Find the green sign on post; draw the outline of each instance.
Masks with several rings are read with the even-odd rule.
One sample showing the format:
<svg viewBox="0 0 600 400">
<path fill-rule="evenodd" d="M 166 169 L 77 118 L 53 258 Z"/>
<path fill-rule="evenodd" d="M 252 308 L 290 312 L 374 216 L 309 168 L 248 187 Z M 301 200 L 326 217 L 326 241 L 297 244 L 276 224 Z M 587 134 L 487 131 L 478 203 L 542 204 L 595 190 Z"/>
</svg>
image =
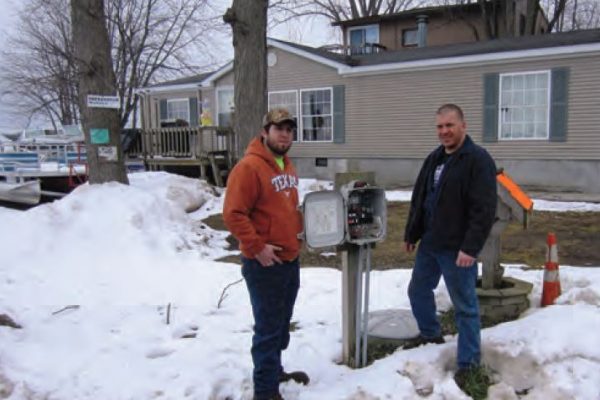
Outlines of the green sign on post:
<svg viewBox="0 0 600 400">
<path fill-rule="evenodd" d="M 90 135 L 91 143 L 94 144 L 108 144 L 109 142 L 109 130 L 104 128 L 99 129 L 97 128 L 91 128 L 90 131 Z"/>
</svg>

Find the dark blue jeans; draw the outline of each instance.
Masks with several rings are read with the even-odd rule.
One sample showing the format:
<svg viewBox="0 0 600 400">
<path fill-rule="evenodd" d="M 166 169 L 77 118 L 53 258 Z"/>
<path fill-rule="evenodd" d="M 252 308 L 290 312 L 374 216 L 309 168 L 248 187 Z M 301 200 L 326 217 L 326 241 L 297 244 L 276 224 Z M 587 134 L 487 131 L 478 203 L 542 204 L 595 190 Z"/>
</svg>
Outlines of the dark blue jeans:
<svg viewBox="0 0 600 400">
<path fill-rule="evenodd" d="M 437 286 L 442 275 L 455 310 L 455 319 L 458 332 L 457 363 L 459 368 L 465 368 L 471 366 L 478 365 L 480 361 L 480 322 L 478 301 L 476 293 L 477 269 L 476 263 L 470 267 L 458 267 L 455 262 L 457 257 L 458 251 L 447 251 L 433 250 L 426 244 L 421 243 L 417 251 L 415 264 L 408 290 L 412 311 L 416 319 L 421 335 L 427 338 L 441 336 L 441 328 L 436 313 L 436 305 L 433 291 Z"/>
<path fill-rule="evenodd" d="M 255 324 L 251 352 L 254 366 L 253 377 L 255 398 L 259 399 L 273 397 L 279 390 L 279 376 L 283 370 L 281 364 L 281 352 L 287 348 L 290 339 L 289 328 L 295 302 L 299 287 L 299 264 L 298 259 L 264 268 L 257 260 L 242 257 L 242 274 L 244 278 L 249 292 Z"/>
</svg>

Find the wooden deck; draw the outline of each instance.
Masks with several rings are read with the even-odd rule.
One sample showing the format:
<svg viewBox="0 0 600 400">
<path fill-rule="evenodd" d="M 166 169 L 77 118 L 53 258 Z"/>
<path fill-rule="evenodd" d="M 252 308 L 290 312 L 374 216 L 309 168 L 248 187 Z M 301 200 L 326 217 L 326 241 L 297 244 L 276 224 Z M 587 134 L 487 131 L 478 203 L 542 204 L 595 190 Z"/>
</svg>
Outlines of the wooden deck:
<svg viewBox="0 0 600 400">
<path fill-rule="evenodd" d="M 232 130 L 228 128 L 210 127 L 174 127 L 172 128 L 150 129 L 142 131 L 141 143 L 127 153 L 129 157 L 139 157 L 143 159 L 148 170 L 162 170 L 166 166 L 198 166 L 200 178 L 207 179 L 209 169 L 216 185 L 224 186 L 224 178 L 235 163 L 235 138 Z"/>
</svg>

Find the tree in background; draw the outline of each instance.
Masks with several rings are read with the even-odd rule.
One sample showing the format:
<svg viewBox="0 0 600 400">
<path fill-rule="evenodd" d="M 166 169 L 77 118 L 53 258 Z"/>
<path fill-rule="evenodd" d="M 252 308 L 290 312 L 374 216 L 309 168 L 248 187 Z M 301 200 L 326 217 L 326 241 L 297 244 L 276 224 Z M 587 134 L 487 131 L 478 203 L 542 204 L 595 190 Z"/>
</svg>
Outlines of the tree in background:
<svg viewBox="0 0 600 400">
<path fill-rule="evenodd" d="M 119 114 L 121 127 L 129 121 L 136 124 L 137 102 L 135 88 L 145 86 L 157 79 L 166 79 L 185 74 L 196 73 L 203 68 L 215 66 L 215 55 L 218 49 L 210 38 L 222 28 L 218 17 L 212 8 L 209 0 L 106 0 L 105 8 L 106 22 L 112 51 L 113 67 L 117 82 L 116 93 L 121 99 Z M 76 104 L 77 92 L 72 50 L 71 23 L 69 14 L 63 11 L 69 7 L 69 0 L 28 0 L 20 16 L 20 28 L 10 38 L 11 50 L 5 55 L 2 76 L 6 84 L 11 100 L 17 102 L 13 108 L 30 116 L 42 113 L 56 124 L 79 123 L 80 113 Z M 197 64 L 198 58 L 204 60 L 202 67 Z"/>
<path fill-rule="evenodd" d="M 8 38 L 10 50 L 3 58 L 2 78 L 8 89 L 4 95 L 8 97 L 14 109 L 27 115 L 30 121 L 34 115 L 42 115 L 52 122 L 56 130 L 58 124 L 67 125 L 79 122 L 79 110 L 77 106 L 77 82 L 73 64 L 70 17 L 64 10 L 68 4 L 66 0 L 62 2 L 54 1 L 32 1 L 23 8 L 19 20 L 19 29 Z"/>
<path fill-rule="evenodd" d="M 319 15 L 324 16 L 332 22 L 338 22 L 346 20 L 378 15 L 392 14 L 421 6 L 427 2 L 423 0 L 272 0 L 270 6 L 272 13 L 287 16 L 279 19 L 280 23 L 292 18 L 309 15 Z"/>
<path fill-rule="evenodd" d="M 233 124 L 237 139 L 237 156 L 241 157 L 251 138 L 259 132 L 262 126 L 262 118 L 266 111 L 267 105 L 266 33 L 268 0 L 233 0 L 232 6 L 226 12 L 223 17 L 224 21 L 231 25 L 233 33 L 234 59 L 234 102 L 235 106 Z"/>
<path fill-rule="evenodd" d="M 587 29 L 597 28 L 600 27 L 600 2 L 597 0 L 571 0 L 566 2 L 564 7 L 564 11 L 560 16 L 555 25 L 555 30 L 559 32 L 565 31 Z M 556 9 L 561 0 L 542 0 L 545 10 L 551 10 Z"/>
</svg>

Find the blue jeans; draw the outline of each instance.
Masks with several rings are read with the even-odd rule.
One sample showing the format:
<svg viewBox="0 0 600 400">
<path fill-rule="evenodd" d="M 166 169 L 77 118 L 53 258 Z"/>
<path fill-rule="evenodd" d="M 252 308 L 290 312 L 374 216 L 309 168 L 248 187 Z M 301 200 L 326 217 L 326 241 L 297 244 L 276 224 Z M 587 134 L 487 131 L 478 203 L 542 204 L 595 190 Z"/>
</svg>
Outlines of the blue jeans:
<svg viewBox="0 0 600 400">
<path fill-rule="evenodd" d="M 242 274 L 244 278 L 249 292 L 255 324 L 251 352 L 254 366 L 253 375 L 255 398 L 259 399 L 272 397 L 279 392 L 279 377 L 283 370 L 281 363 L 281 352 L 287 348 L 290 340 L 289 327 L 299 286 L 299 263 L 298 259 L 264 268 L 257 260 L 242 257 Z"/>
<path fill-rule="evenodd" d="M 480 347 L 480 322 L 478 301 L 476 292 L 477 270 L 476 262 L 470 267 L 458 267 L 455 262 L 457 257 L 458 251 L 434 250 L 426 244 L 421 243 L 416 254 L 416 260 L 408 290 L 412 311 L 416 319 L 421 335 L 426 338 L 431 338 L 441 336 L 441 327 L 436 314 L 436 305 L 433 291 L 437 286 L 442 274 L 455 310 L 455 319 L 458 332 L 457 363 L 459 368 L 465 368 L 479 364 L 481 352 Z"/>
</svg>

